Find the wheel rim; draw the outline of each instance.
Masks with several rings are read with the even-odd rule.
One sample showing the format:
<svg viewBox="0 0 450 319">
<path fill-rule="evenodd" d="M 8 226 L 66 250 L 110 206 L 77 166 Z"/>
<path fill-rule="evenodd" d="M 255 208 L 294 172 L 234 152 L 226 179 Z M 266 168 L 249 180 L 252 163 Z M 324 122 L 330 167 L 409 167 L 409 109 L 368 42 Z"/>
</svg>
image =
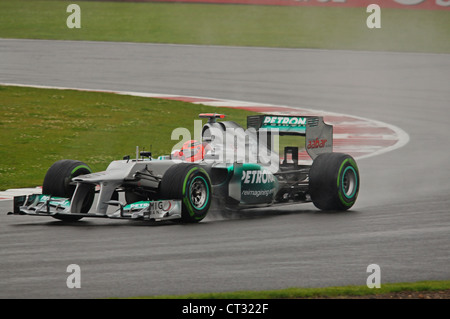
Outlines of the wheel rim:
<svg viewBox="0 0 450 319">
<path fill-rule="evenodd" d="M 342 187 L 344 195 L 348 198 L 352 198 L 355 194 L 357 189 L 357 177 L 355 169 L 350 166 L 345 169 L 345 170 L 343 174 L 342 181 Z"/>
<path fill-rule="evenodd" d="M 189 191 L 191 204 L 197 209 L 201 209 L 205 207 L 208 201 L 209 193 L 208 187 L 205 180 L 201 177 L 195 177 L 190 186 L 190 190 Z"/>
</svg>

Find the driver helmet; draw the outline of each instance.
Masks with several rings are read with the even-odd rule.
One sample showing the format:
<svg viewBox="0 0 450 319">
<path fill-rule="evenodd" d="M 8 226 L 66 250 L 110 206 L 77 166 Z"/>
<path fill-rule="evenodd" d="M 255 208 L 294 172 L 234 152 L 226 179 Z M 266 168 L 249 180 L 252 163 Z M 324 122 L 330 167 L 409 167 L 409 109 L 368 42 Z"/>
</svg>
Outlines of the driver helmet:
<svg viewBox="0 0 450 319">
<path fill-rule="evenodd" d="M 179 152 L 179 156 L 183 157 L 186 161 L 193 162 L 202 160 L 204 158 L 205 150 L 205 149 L 202 143 L 198 141 L 194 140 L 190 140 L 186 142 L 185 142 Z"/>
</svg>

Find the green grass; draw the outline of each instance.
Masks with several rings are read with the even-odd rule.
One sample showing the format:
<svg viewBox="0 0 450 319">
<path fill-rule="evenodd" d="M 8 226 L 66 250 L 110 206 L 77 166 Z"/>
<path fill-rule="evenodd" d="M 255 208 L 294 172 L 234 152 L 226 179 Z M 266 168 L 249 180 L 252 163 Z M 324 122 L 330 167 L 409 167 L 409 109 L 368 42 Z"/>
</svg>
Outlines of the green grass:
<svg viewBox="0 0 450 319">
<path fill-rule="evenodd" d="M 134 298 L 161 299 L 284 299 L 307 298 L 314 298 L 323 297 L 332 298 L 344 296 L 350 297 L 353 296 L 368 296 L 401 292 L 426 292 L 444 290 L 450 289 L 450 280 L 445 281 L 424 281 L 409 283 L 390 283 L 382 284 L 380 289 L 375 288 L 371 289 L 366 286 L 349 286 L 337 287 L 315 288 L 291 288 L 278 290 L 260 291 L 247 291 L 193 294 L 181 295 L 147 296 L 136 297 Z"/>
<path fill-rule="evenodd" d="M 69 15 L 66 11 L 67 5 L 74 1 L 47 1 L 1 0 L 0 5 L 0 37 L 14 38 L 85 40 L 221 45 L 335 49 L 401 51 L 450 53 L 450 11 L 394 9 L 383 8 L 381 12 L 382 29 L 367 29 L 366 22 L 368 15 L 365 8 L 288 7 L 274 6 L 262 6 L 162 3 L 136 3 L 77 1 L 81 8 L 81 29 L 67 29 L 66 20 Z"/>
<path fill-rule="evenodd" d="M 137 145 L 153 152 L 154 156 L 169 154 L 172 148 L 179 140 L 171 140 L 172 130 L 178 127 L 188 128 L 193 135 L 194 120 L 198 120 L 198 114 L 204 112 L 221 112 L 227 115 L 227 119 L 235 121 L 246 127 L 246 116 L 254 113 L 228 108 L 217 108 L 169 100 L 127 96 L 106 93 L 0 86 L 0 190 L 18 187 L 42 186 L 43 177 L 50 165 L 58 160 L 66 158 L 84 161 L 95 171 L 105 170 L 110 161 L 120 159 L 125 155 L 134 156 Z"/>
</svg>

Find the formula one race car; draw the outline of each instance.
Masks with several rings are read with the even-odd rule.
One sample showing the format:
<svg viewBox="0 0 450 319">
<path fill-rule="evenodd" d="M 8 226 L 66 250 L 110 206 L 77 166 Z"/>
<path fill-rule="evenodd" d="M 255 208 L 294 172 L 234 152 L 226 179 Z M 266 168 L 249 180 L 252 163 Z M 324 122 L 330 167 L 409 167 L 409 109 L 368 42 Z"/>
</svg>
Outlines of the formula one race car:
<svg viewBox="0 0 450 319">
<path fill-rule="evenodd" d="M 198 222 L 205 218 L 213 200 L 217 202 L 221 208 L 235 211 L 245 208 L 263 207 L 291 203 L 311 202 L 320 210 L 346 210 L 353 206 L 358 196 L 360 180 L 358 168 L 354 159 L 346 154 L 332 152 L 333 144 L 333 129 L 331 125 L 325 124 L 322 117 L 315 116 L 259 115 L 247 116 L 247 130 L 232 121 L 217 121 L 225 117 L 220 114 L 200 114 L 209 121 L 201 128 L 200 140 L 187 140 L 180 150 L 175 150 L 169 155 L 152 158 L 151 152 L 136 152 L 136 158 L 125 157 L 121 160 L 111 162 L 105 171 L 93 173 L 87 164 L 74 160 L 60 160 L 53 164 L 46 173 L 43 183 L 42 193 L 15 197 L 13 214 L 22 214 L 38 216 L 49 216 L 66 221 L 75 221 L 85 217 L 95 217 L 159 221 L 164 220 L 180 220 L 184 222 Z M 302 164 L 299 154 L 307 159 Z"/>
</svg>

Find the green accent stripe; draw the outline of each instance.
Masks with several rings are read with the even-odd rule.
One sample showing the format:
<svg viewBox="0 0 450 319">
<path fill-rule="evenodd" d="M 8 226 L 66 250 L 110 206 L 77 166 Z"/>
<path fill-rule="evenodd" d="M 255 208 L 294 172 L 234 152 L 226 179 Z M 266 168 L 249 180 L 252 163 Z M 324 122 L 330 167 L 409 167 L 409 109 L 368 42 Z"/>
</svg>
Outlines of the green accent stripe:
<svg viewBox="0 0 450 319">
<path fill-rule="evenodd" d="M 183 194 L 183 198 L 182 200 L 188 210 L 190 216 L 197 218 L 195 219 L 199 219 L 202 217 L 195 217 L 195 213 L 190 204 L 190 198 L 189 194 L 186 194 L 186 191 L 187 181 L 190 176 L 190 174 L 196 170 L 200 170 L 202 172 L 209 178 L 208 174 L 201 168 L 197 167 L 192 167 L 194 168 L 190 169 L 186 175 L 185 179 L 183 183 L 182 194 Z M 208 199 L 209 197 L 209 187 L 208 189 Z M 207 187 L 207 182 L 206 185 Z"/>
<path fill-rule="evenodd" d="M 185 193 L 186 191 L 186 184 L 189 177 L 192 172 L 198 169 L 198 167 L 193 167 L 186 175 L 185 179 L 183 183 L 182 194 L 187 194 Z"/>
<path fill-rule="evenodd" d="M 348 207 L 351 207 L 355 202 L 355 200 L 348 202 L 343 198 L 341 188 L 342 180 L 343 178 L 342 171 L 346 163 L 348 162 L 351 166 L 350 166 L 355 172 L 356 183 L 354 192 L 352 195 L 353 198 L 356 194 L 356 191 L 358 187 L 358 181 L 359 183 L 357 176 L 358 170 L 355 161 L 351 158 L 347 158 L 347 159 L 343 161 L 339 170 L 338 175 L 337 181 L 338 193 L 339 198 L 342 204 Z M 344 192 L 344 196 L 349 199 L 353 199 L 352 198 L 347 196 Z"/>
<path fill-rule="evenodd" d="M 356 171 L 352 166 L 348 166 L 344 171 L 342 177 L 341 176 L 343 184 L 343 180 L 346 173 L 349 169 L 353 171 L 355 176 L 355 185 L 353 191 L 351 195 L 346 195 L 348 194 L 344 193 L 344 196 L 350 199 L 355 195 L 357 189 L 358 183 L 358 177 Z"/>
<path fill-rule="evenodd" d="M 84 165 L 80 165 L 76 167 L 72 170 L 71 175 L 72 176 L 78 169 L 85 168 L 91 173 L 92 172 L 90 168 L 88 166 Z"/>
</svg>

